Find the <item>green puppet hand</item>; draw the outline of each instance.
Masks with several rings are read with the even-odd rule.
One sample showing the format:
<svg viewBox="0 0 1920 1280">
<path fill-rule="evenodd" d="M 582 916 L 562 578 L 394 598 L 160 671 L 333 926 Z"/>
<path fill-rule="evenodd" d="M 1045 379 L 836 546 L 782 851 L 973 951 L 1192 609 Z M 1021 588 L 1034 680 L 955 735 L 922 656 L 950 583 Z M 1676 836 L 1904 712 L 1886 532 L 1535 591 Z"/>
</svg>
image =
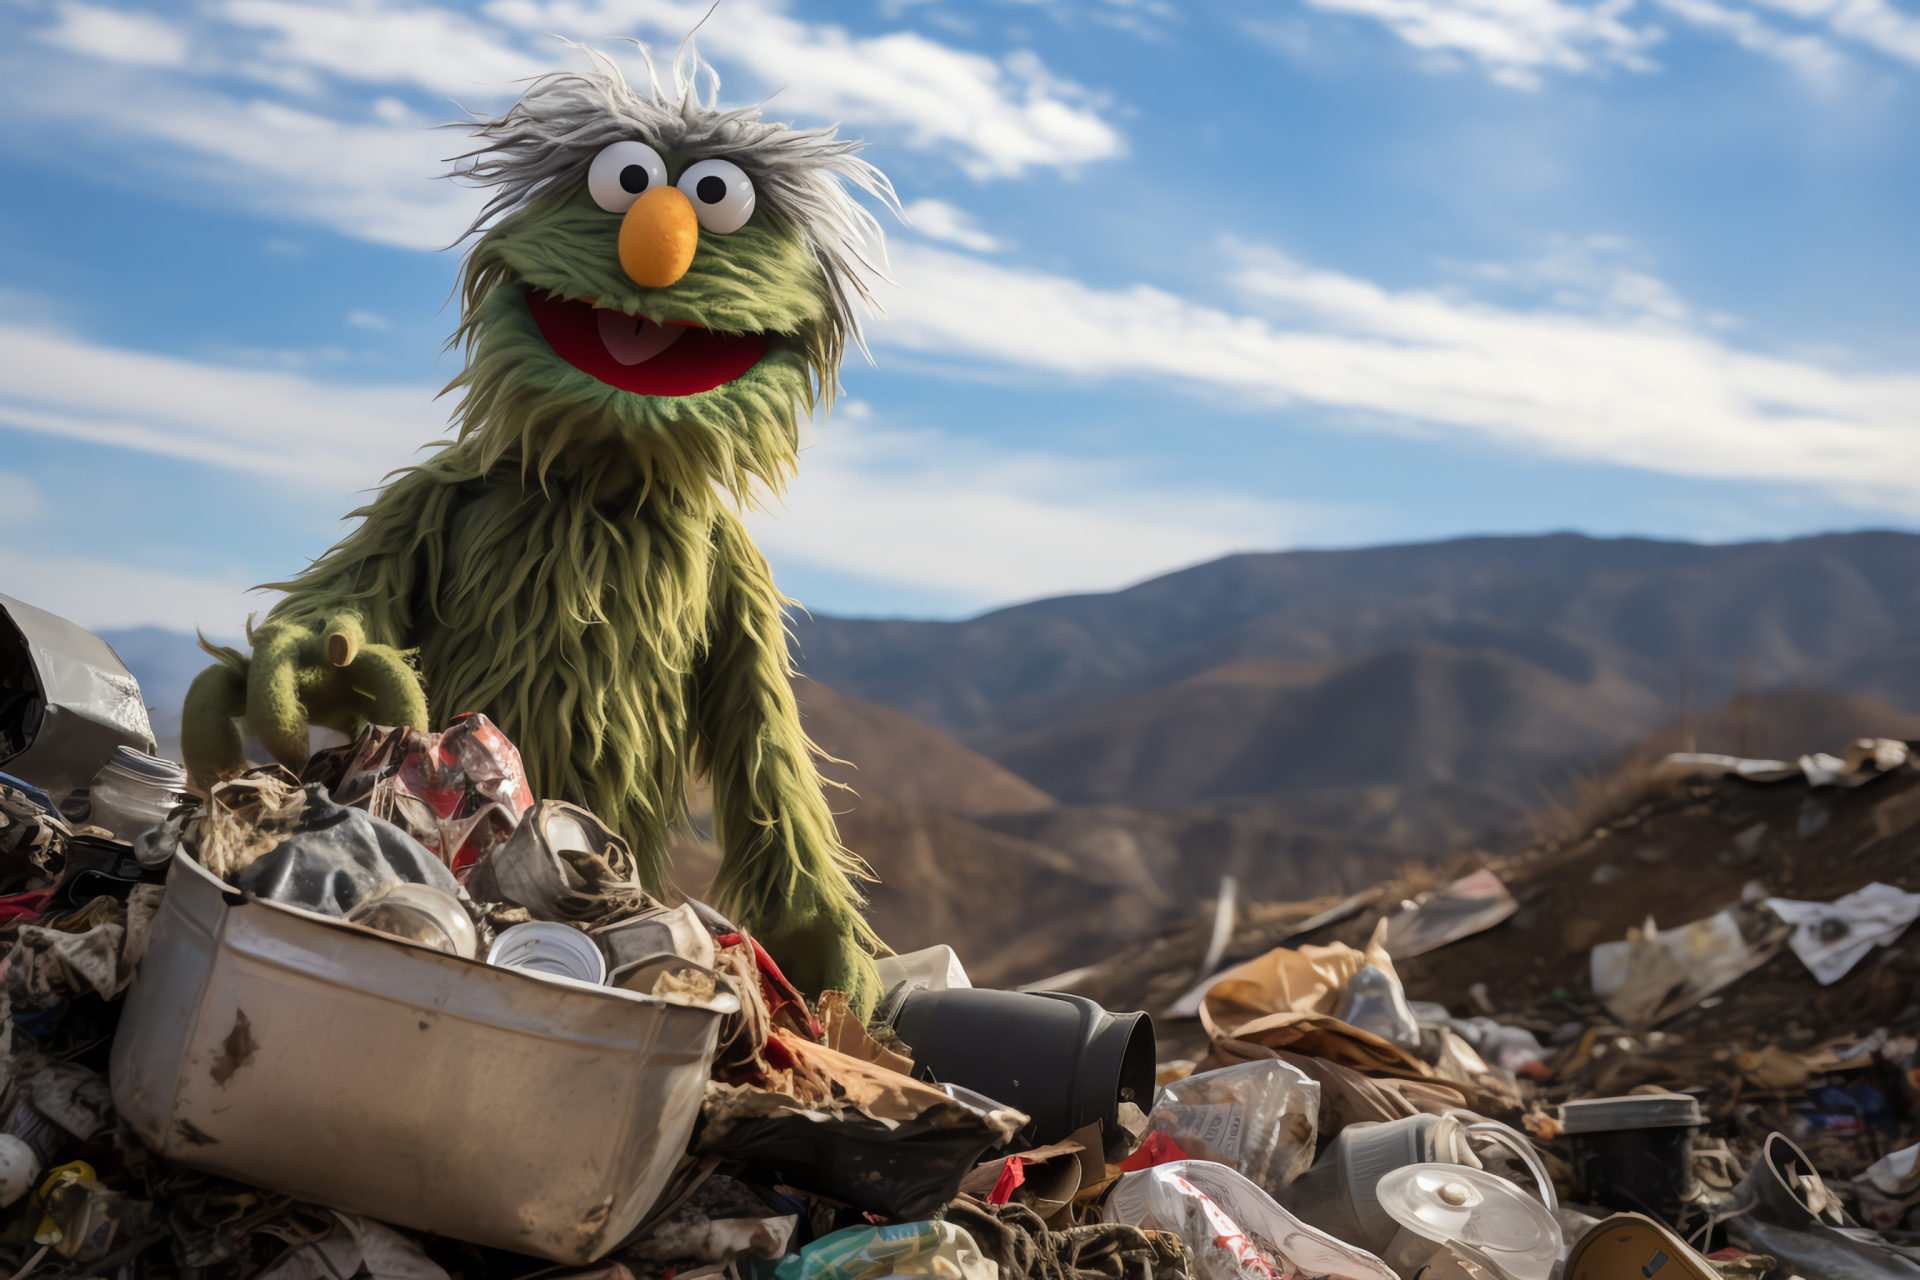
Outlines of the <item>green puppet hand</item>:
<svg viewBox="0 0 1920 1280">
<path fill-rule="evenodd" d="M 201 673 L 190 688 L 183 711 L 182 746 L 191 785 L 202 789 L 246 767 L 237 720 L 243 720 L 273 757 L 298 773 L 308 760 L 308 726 L 315 723 L 356 737 L 368 723 L 428 729 L 426 694 L 406 651 L 366 642 L 360 619 L 348 613 L 329 617 L 322 626 L 271 620 L 250 635 L 254 651 L 250 660 L 231 649 L 207 648 L 222 660 Z"/>
<path fill-rule="evenodd" d="M 821 908 L 813 894 L 803 886 L 780 915 L 779 923 L 756 935 L 793 984 L 814 999 L 828 990 L 846 993 L 851 1011 L 863 1022 L 870 1017 L 882 993 L 874 959 L 861 939 L 869 932 L 856 917 Z"/>
</svg>

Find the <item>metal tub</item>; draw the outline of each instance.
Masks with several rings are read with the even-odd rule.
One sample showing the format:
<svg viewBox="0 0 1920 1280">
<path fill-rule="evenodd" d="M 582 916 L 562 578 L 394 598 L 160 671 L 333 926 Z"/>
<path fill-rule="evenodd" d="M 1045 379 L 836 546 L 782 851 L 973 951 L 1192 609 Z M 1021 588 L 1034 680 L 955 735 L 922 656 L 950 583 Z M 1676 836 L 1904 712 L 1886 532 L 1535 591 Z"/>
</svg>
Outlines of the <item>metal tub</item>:
<svg viewBox="0 0 1920 1280">
<path fill-rule="evenodd" d="M 503 969 L 404 943 L 333 918 L 241 896 L 183 855 L 172 862 L 167 893 L 120 1021 L 111 1061 L 113 1103 L 144 1143 L 171 1160 L 329 1206 L 421 1230 L 572 1264 L 592 1262 L 618 1245 L 652 1205 L 685 1147 L 699 1109 L 721 1019 L 738 1007 L 731 992 L 690 1003 Z"/>
</svg>

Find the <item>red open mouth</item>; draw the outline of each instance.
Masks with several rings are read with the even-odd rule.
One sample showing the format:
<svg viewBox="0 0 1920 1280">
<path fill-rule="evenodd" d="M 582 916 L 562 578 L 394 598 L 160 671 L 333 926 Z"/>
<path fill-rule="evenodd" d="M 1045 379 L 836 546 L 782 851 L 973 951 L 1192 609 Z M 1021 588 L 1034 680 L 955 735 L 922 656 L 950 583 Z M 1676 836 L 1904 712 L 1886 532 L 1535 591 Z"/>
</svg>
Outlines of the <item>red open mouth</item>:
<svg viewBox="0 0 1920 1280">
<path fill-rule="evenodd" d="M 727 334 L 692 325 L 659 325 L 651 320 L 532 290 L 528 294 L 529 309 L 542 335 L 555 352 L 575 368 L 615 388 L 637 394 L 674 397 L 707 392 L 743 375 L 765 355 L 769 342 L 764 334 Z"/>
</svg>

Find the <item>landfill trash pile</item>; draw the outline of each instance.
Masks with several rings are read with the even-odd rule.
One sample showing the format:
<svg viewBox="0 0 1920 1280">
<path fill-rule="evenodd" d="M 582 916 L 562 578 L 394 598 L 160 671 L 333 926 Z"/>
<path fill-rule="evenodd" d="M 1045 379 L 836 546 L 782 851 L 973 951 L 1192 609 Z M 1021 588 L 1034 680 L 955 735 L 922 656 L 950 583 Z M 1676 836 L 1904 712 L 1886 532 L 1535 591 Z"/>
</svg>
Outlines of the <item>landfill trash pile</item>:
<svg viewBox="0 0 1920 1280">
<path fill-rule="evenodd" d="M 1920 1195 L 1920 956 L 1906 930 L 1920 912 L 1920 768 L 1913 743 L 1862 738 L 1840 752 L 1778 762 L 1680 752 L 1655 763 L 1617 811 L 1572 837 L 1544 838 L 1512 859 L 1474 858 L 1447 875 L 1419 867 L 1361 894 L 1297 903 L 1221 903 L 1105 962 L 1046 981 L 1113 1006 L 1156 1012 L 1164 1079 L 1268 1053 L 1326 1075 L 1335 1061 L 1369 1077 L 1359 1101 L 1376 1108 L 1432 1109 L 1426 1094 L 1450 1087 L 1476 1111 L 1525 1130 L 1563 1202 L 1583 1211 L 1634 1210 L 1709 1242 L 1774 1257 L 1777 1265 L 1738 1274 L 1825 1276 L 1919 1275 Z"/>
<path fill-rule="evenodd" d="M 1915 1005 L 1899 941 L 1920 910 L 1901 851 L 1920 836 L 1920 777 L 1903 742 L 1870 741 L 1795 765 L 1670 757 L 1645 802 L 1588 835 L 1435 884 L 1399 883 L 1323 903 L 1233 904 L 1043 992 L 977 989 L 945 945 L 880 961 L 885 997 L 864 1025 L 839 991 L 808 999 L 761 943 L 697 899 L 663 903 L 643 890 L 627 844 L 588 809 L 531 794 L 516 748 L 482 715 L 459 716 L 437 733 L 374 726 L 294 773 L 272 764 L 193 792 L 121 706 L 112 720 L 39 675 L 49 642 L 32 638 L 0 680 L 29 703 L 0 771 L 0 995 L 8 1004 L 0 1124 L 0 1262 L 13 1280 L 354 1280 L 681 1280 L 719 1274 L 731 1280 L 1388 1280 L 1918 1276 Z M 122 688 L 111 652 L 89 650 L 93 697 Z M 46 735 L 85 721 L 89 742 L 34 758 Z"/>
</svg>

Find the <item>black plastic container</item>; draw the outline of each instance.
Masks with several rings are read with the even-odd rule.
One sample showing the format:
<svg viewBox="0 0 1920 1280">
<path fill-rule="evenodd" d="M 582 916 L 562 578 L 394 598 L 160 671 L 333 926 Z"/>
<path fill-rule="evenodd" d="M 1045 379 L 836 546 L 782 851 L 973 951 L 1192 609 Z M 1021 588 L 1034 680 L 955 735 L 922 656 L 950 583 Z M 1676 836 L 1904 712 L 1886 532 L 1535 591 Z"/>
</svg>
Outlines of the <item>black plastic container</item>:
<svg viewBox="0 0 1920 1280">
<path fill-rule="evenodd" d="M 1703 1122 L 1697 1099 L 1687 1095 L 1657 1094 L 1585 1100 L 1562 1107 L 1562 1120 L 1571 1150 L 1574 1180 L 1584 1201 L 1619 1210 L 1645 1213 L 1677 1229 L 1697 1190 L 1692 1171 L 1693 1137 Z"/>
<path fill-rule="evenodd" d="M 976 989 L 918 990 L 907 996 L 893 1020 L 893 1028 L 911 1050 L 917 1077 L 933 1083 L 959 1085 L 1026 1113 L 1031 1121 L 1020 1137 L 1034 1146 L 1060 1141 L 1093 1121 L 1100 1120 L 1109 1139 L 1118 1136 L 1118 1108 L 1129 1101 L 1145 1112 L 1152 1106 L 1156 1072 L 1155 1038 L 1150 1018 L 1144 1012 L 1113 1014 L 1086 997 L 1060 993 L 1029 993 Z"/>
</svg>

